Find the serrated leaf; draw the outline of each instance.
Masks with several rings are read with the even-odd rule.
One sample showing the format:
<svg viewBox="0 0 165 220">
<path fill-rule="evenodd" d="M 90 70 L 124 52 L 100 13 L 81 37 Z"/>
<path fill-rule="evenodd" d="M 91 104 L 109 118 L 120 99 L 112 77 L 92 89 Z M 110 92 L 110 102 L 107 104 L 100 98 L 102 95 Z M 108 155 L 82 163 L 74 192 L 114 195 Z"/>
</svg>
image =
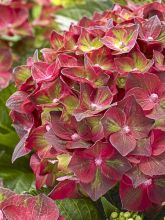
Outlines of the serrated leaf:
<svg viewBox="0 0 165 220">
<path fill-rule="evenodd" d="M 88 199 L 66 199 L 64 200 L 56 201 L 56 203 L 60 211 L 60 214 L 65 217 L 66 220 L 101 220 L 99 216 L 99 213 L 93 202 Z"/>
</svg>

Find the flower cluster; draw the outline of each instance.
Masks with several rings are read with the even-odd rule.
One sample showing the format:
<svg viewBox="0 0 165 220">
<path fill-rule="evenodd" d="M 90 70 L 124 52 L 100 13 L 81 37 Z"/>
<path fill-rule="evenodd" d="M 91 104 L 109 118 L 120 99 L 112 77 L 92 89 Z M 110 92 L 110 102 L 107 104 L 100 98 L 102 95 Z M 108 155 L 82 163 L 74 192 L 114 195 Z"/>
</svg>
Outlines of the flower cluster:
<svg viewBox="0 0 165 220">
<path fill-rule="evenodd" d="M 49 34 L 51 29 L 55 27 L 55 21 L 54 14 L 59 7 L 53 6 L 49 0 L 45 0 L 39 1 L 36 0 L 30 3 L 28 1 L 20 0 L 10 0 L 6 1 L 0 3 L 0 63 L 0 90 L 7 87 L 12 78 L 11 72 L 11 68 L 14 61 L 18 61 L 16 44 L 15 42 L 19 42 L 18 46 L 24 49 L 24 57 L 25 55 L 25 48 L 28 41 L 31 47 L 33 42 L 37 44 L 33 46 L 39 45 L 38 41 L 45 40 L 43 39 L 48 39 Z M 39 30 L 45 28 L 41 35 Z M 35 41 L 33 40 L 35 35 Z"/>
<path fill-rule="evenodd" d="M 134 211 L 142 211 L 156 204 L 160 205 L 165 199 L 165 78 L 165 5 L 157 2 L 138 7 L 129 3 L 128 7 L 114 6 L 113 10 L 108 10 L 103 13 L 95 13 L 92 19 L 82 18 L 77 25 L 71 25 L 69 30 L 61 34 L 53 31 L 50 38 L 51 48 L 43 48 L 39 57 L 37 53 L 27 60 L 27 64 L 16 68 L 14 72 L 15 82 L 18 89 L 7 101 L 7 105 L 11 110 L 11 115 L 15 128 L 21 139 L 13 154 L 13 161 L 22 156 L 32 152 L 30 164 L 36 178 L 36 187 L 40 188 L 45 185 L 53 188 L 49 196 L 54 199 L 74 198 L 84 196 L 88 196 L 95 201 L 110 190 L 118 183 L 120 184 L 119 191 L 123 208 Z"/>
</svg>

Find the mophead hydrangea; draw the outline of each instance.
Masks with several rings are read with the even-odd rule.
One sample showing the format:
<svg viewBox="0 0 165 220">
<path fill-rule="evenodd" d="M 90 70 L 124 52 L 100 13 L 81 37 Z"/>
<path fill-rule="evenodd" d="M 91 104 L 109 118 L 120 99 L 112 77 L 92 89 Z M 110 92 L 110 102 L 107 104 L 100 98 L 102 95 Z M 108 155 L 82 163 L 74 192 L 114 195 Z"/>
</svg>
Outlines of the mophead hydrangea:
<svg viewBox="0 0 165 220">
<path fill-rule="evenodd" d="M 50 37 L 50 48 L 44 48 L 38 53 L 28 59 L 26 64 L 15 68 L 14 72 L 15 82 L 18 90 L 7 100 L 7 105 L 11 110 L 11 115 L 14 126 L 21 139 L 13 154 L 13 161 L 22 156 L 31 152 L 30 165 L 36 177 L 36 187 L 41 189 L 44 185 L 53 188 L 49 196 L 54 199 L 74 198 L 88 196 L 95 201 L 112 189 L 115 185 L 119 184 L 119 193 L 123 207 L 128 210 L 142 211 L 156 204 L 161 205 L 165 199 L 165 60 L 165 5 L 157 2 L 138 7 L 132 4 L 125 6 L 115 5 L 112 10 L 108 10 L 102 13 L 95 13 L 92 18 L 82 18 L 77 25 L 71 25 L 68 31 L 61 33 L 53 31 Z"/>
</svg>

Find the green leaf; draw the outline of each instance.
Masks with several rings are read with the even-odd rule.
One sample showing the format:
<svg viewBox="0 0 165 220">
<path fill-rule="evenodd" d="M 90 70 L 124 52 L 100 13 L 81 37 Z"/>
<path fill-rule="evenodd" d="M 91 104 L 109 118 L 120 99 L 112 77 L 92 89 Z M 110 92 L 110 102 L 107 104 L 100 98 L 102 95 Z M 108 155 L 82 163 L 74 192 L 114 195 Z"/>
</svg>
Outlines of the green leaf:
<svg viewBox="0 0 165 220">
<path fill-rule="evenodd" d="M 118 211 L 116 212 L 120 211 L 113 205 L 104 197 L 101 197 L 101 200 L 104 211 L 107 218 L 109 218 L 112 212 Z"/>
<path fill-rule="evenodd" d="M 0 127 L 2 127 L 8 129 L 10 128 L 11 130 L 11 120 L 9 116 L 9 111 L 7 107 L 6 106 L 6 102 L 8 98 L 9 98 L 11 94 L 15 92 L 16 89 L 15 88 L 13 84 L 10 85 L 6 88 L 1 91 L 0 92 Z"/>
<path fill-rule="evenodd" d="M 65 199 L 67 200 L 62 200 L 56 201 L 56 203 L 60 211 L 61 215 L 65 217 L 66 220 L 101 220 L 99 214 L 99 213 L 95 205 L 91 200 L 87 199 Z"/>
<path fill-rule="evenodd" d="M 14 131 L 10 131 L 10 132 L 4 134 L 0 133 L 0 145 L 4 145 L 12 148 L 13 150 L 14 148 L 18 142 L 18 140 L 19 140 L 17 135 Z"/>
<path fill-rule="evenodd" d="M 18 142 L 18 137 L 16 133 L 11 125 L 12 122 L 11 121 L 9 114 L 9 110 L 6 106 L 6 102 L 9 97 L 15 90 L 15 89 L 14 85 L 10 85 L 5 89 L 1 91 L 0 92 L 0 146 L 3 145 L 14 148 L 15 146 Z"/>
<path fill-rule="evenodd" d="M 9 148 L 5 146 L 0 145 L 0 179 L 2 180 L 4 187 L 6 187 L 10 189 L 15 191 L 17 193 L 21 193 L 25 191 L 29 191 L 34 183 L 34 177 L 32 172 L 28 166 L 29 162 L 30 161 L 26 158 L 23 158 L 17 161 L 13 164 L 11 163 L 11 159 L 12 149 Z"/>
</svg>

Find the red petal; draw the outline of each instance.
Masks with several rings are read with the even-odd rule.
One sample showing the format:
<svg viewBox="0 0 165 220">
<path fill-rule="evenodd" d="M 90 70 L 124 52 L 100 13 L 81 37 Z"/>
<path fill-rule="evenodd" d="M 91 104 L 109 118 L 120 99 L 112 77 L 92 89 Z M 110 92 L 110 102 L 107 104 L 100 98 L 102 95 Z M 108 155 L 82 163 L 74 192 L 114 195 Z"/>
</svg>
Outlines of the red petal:
<svg viewBox="0 0 165 220">
<path fill-rule="evenodd" d="M 107 136 L 108 136 L 112 133 L 120 131 L 123 126 L 125 125 L 126 119 L 125 115 L 123 111 L 116 107 L 112 107 L 108 110 L 107 110 L 102 119 L 102 123 L 104 128 L 105 134 Z"/>
<path fill-rule="evenodd" d="M 165 175 L 165 155 L 162 154 L 162 155 L 150 157 L 148 158 L 144 158 L 139 165 L 140 170 L 146 175 L 151 176 L 161 175 Z"/>
<path fill-rule="evenodd" d="M 116 181 L 114 180 L 110 180 L 112 179 L 106 178 L 103 174 L 102 176 L 101 172 L 98 170 L 95 171 L 95 176 L 93 182 L 87 184 L 83 183 L 81 183 L 82 188 L 84 189 L 92 200 L 95 201 L 97 200 L 112 188 L 116 183 Z"/>
<path fill-rule="evenodd" d="M 75 180 L 65 180 L 63 181 L 58 183 L 52 191 L 50 192 L 49 197 L 53 199 L 54 200 L 64 199 L 69 198 L 77 198 L 78 193 L 76 193 L 76 184 Z"/>
<path fill-rule="evenodd" d="M 117 149 L 122 156 L 125 156 L 135 149 L 136 145 L 136 141 L 132 135 L 126 134 L 124 132 L 120 131 L 115 133 L 110 136 L 110 141 L 113 146 Z"/>
<path fill-rule="evenodd" d="M 153 179 L 152 184 L 148 186 L 148 195 L 151 201 L 154 203 L 161 205 L 165 200 L 165 179 L 164 177 L 161 177 Z"/>
<path fill-rule="evenodd" d="M 120 184 L 120 196 L 123 208 L 127 210 L 134 211 L 143 211 L 152 205 L 148 197 L 147 192 L 147 188 L 143 187 L 138 187 L 134 188 L 130 180 L 131 179 L 129 179 L 125 177 Z"/>
</svg>

